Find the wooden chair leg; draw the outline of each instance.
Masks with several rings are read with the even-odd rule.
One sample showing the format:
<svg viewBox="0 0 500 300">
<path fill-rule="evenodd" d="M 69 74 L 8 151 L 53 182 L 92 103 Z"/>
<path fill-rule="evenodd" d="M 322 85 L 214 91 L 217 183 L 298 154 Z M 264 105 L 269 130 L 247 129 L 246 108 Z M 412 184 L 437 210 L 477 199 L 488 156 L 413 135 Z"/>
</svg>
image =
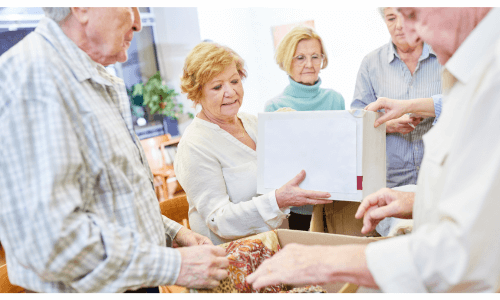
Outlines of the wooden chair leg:
<svg viewBox="0 0 500 300">
<path fill-rule="evenodd" d="M 160 201 L 165 201 L 165 200 L 169 199 L 168 187 L 167 185 L 166 178 L 164 177 L 162 177 L 162 183 L 163 195 L 163 199 Z"/>
<path fill-rule="evenodd" d="M 169 199 L 173 198 L 178 186 L 178 181 L 174 178 L 170 178 L 166 180 L 168 181 L 167 182 L 168 198 Z"/>
</svg>

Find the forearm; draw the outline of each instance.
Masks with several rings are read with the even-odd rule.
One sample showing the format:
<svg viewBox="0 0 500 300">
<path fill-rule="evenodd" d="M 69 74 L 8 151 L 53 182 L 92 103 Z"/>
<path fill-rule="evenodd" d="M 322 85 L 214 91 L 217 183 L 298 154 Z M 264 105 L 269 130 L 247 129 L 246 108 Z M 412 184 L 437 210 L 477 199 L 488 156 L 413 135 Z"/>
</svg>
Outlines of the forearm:
<svg viewBox="0 0 500 300">
<path fill-rule="evenodd" d="M 178 232 L 182 227 L 183 226 L 174 221 L 170 219 L 165 216 L 162 216 L 162 218 L 165 230 L 167 237 L 173 240 L 177 234 Z"/>
<path fill-rule="evenodd" d="M 246 172 L 247 167 L 239 171 L 238 177 L 229 173 L 223 174 L 223 170 L 217 157 L 207 156 L 201 145 L 184 143 L 178 151 L 175 166 L 176 176 L 186 192 L 191 210 L 195 209 L 199 214 L 205 226 L 220 237 L 231 239 L 270 230 L 279 226 L 286 215 L 277 205 L 274 191 L 260 196 L 256 196 L 256 174 L 251 172 L 245 175 L 245 180 L 238 179 L 242 172 Z M 231 199 L 231 195 L 236 199 Z"/>
<path fill-rule="evenodd" d="M 65 281 L 78 292 L 122 292 L 147 286 L 171 285 L 175 283 L 180 270 L 181 262 L 180 253 L 175 249 L 151 243 L 140 233 L 117 226 L 107 226 L 106 231 L 99 227 L 100 234 L 93 234 L 98 240 L 92 245 L 87 246 L 75 257 L 62 257 L 69 262 L 63 267 L 72 269 L 71 263 L 78 260 L 76 269 L 82 268 L 78 264 L 86 264 L 90 271 L 85 274 L 75 274 L 70 278 L 63 277 L 60 281 Z M 76 245 L 72 245 L 73 250 Z"/>
<path fill-rule="evenodd" d="M 408 100 L 409 105 L 408 105 L 406 109 L 406 113 L 412 113 L 420 115 L 426 117 L 435 117 L 434 101 L 433 98 L 418 98 L 416 99 Z"/>
<path fill-rule="evenodd" d="M 233 203 L 226 191 L 223 177 L 218 179 L 216 176 L 190 176 L 189 180 L 185 181 L 182 175 L 183 171 L 178 173 L 181 184 L 186 192 L 190 206 L 190 209 L 194 208 L 205 222 L 205 226 L 220 237 L 228 239 L 233 239 L 249 235 L 274 229 L 278 227 L 286 217 L 289 209 L 280 209 L 276 202 L 275 191 L 259 196 L 251 197 L 246 201 Z"/>
<path fill-rule="evenodd" d="M 326 261 L 325 265 L 318 265 L 318 268 L 328 268 L 325 272 L 328 276 L 328 282 L 347 282 L 362 286 L 374 288 L 378 288 L 369 270 L 367 265 L 365 252 L 367 245 L 344 245 L 342 246 L 319 246 L 322 247 L 326 247 L 327 251 L 325 252 L 319 252 Z"/>
<path fill-rule="evenodd" d="M 289 210 L 288 208 L 280 209 L 279 208 L 274 197 L 274 191 L 263 195 L 254 197 L 248 201 L 240 202 L 236 204 L 229 201 L 224 205 L 219 207 L 215 212 L 209 206 L 204 205 L 199 212 L 203 215 L 208 214 L 208 210 L 214 212 L 206 218 L 208 220 L 207 225 L 211 230 L 221 237 L 230 239 L 242 237 L 274 229 L 280 226 Z"/>
</svg>

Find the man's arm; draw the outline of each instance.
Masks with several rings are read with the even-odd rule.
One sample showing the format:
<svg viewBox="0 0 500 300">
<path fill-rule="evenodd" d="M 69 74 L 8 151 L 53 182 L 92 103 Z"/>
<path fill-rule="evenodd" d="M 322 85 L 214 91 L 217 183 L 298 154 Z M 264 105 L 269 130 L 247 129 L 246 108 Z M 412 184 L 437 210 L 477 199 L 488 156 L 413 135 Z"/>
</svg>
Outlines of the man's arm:
<svg viewBox="0 0 500 300">
<path fill-rule="evenodd" d="M 373 88 L 373 87 L 369 72 L 368 67 L 369 62 L 367 57 L 365 57 L 362 62 L 360 68 L 358 72 L 353 99 L 351 105 L 351 109 L 367 109 L 366 106 L 372 104 L 377 101 L 377 97 Z M 398 120 L 392 120 L 387 124 L 386 129 L 386 133 L 397 133 L 406 134 L 414 130 L 416 126 L 420 123 L 420 119 L 415 119 L 411 120 L 407 117 L 404 117 Z"/>
<path fill-rule="evenodd" d="M 296 285 L 314 285 L 335 282 L 348 282 L 373 288 L 378 288 L 367 266 L 366 262 L 365 253 L 366 245 L 321 246 L 308 246 L 296 244 L 289 244 L 272 257 L 264 261 L 255 272 L 248 276 L 246 281 L 256 289 L 271 285 L 282 283 Z"/>
<path fill-rule="evenodd" d="M 78 138 L 72 130 L 73 126 L 59 100 L 60 94 L 51 82 L 33 82 L 31 88 L 32 98 L 24 98 L 28 93 L 10 95 L 2 94 L 3 99 L 11 102 L 0 118 L 8 129 L 1 132 L 0 187 L 2 191 L 1 204 L 1 220 L 2 240 L 15 260 L 48 281 L 62 282 L 81 292 L 110 291 L 122 291 L 132 288 L 174 283 L 179 272 L 181 256 L 177 250 L 161 247 L 147 242 L 140 233 L 102 220 L 98 215 L 86 210 L 83 199 L 97 196 L 88 186 L 93 181 L 88 176 L 82 158 Z M 19 90 L 29 88 L 23 85 Z M 56 80 L 48 77 L 47 81 Z"/>
<path fill-rule="evenodd" d="M 468 102 L 472 105 L 467 108 L 469 114 L 457 117 L 459 121 L 449 125 L 449 132 L 459 132 L 449 146 L 450 152 L 439 161 L 433 161 L 434 166 L 432 178 L 437 175 L 436 171 L 444 172 L 444 177 L 440 178 L 442 188 L 435 216 L 423 223 L 410 235 L 381 241 L 369 245 L 366 252 L 368 265 L 376 281 L 384 291 L 393 292 L 429 291 L 433 292 L 474 291 L 486 291 L 493 292 L 498 286 L 500 263 L 500 240 L 488 233 L 500 229 L 500 220 L 497 216 L 500 206 L 498 199 L 500 192 L 500 162 L 498 154 L 500 150 L 500 139 L 492 138 L 492 133 L 499 130 L 498 115 L 500 111 L 500 102 L 496 100 L 500 94 L 500 83 L 496 79 L 492 85 L 477 92 L 476 99 Z M 500 77 L 496 74 L 488 77 L 490 81 Z"/>
<path fill-rule="evenodd" d="M 412 114 L 411 117 L 415 118 L 436 117 L 435 123 L 441 112 L 442 100 L 442 96 L 440 93 L 439 95 L 435 95 L 429 98 L 421 98 L 401 101 L 401 100 L 390 99 L 385 97 L 380 97 L 374 102 L 366 106 L 365 109 L 371 111 L 376 111 L 384 109 L 386 113 L 376 120 L 374 126 L 377 127 L 386 122 L 400 118 L 406 114 Z"/>
</svg>

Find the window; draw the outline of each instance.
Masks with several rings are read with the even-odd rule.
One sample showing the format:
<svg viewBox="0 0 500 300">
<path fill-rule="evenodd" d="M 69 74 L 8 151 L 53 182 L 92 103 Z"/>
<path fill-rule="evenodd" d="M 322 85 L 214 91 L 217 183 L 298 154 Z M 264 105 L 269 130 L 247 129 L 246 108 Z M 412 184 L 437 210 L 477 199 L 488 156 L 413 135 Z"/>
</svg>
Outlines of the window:
<svg viewBox="0 0 500 300">
<path fill-rule="evenodd" d="M 124 63 L 117 63 L 107 67 L 108 71 L 123 79 L 127 88 L 130 89 L 134 84 L 146 81 L 159 70 L 155 40 L 155 18 L 149 7 L 140 7 L 139 10 L 141 15 L 142 27 L 141 32 L 135 34 L 128 51 L 128 60 Z M 40 19 L 45 15 L 41 7 L 0 8 L 0 56 L 34 30 Z M 163 116 L 149 115 L 149 108 L 137 107 L 132 107 L 132 116 L 135 130 L 140 138 L 145 138 L 160 135 L 166 133 L 167 124 L 164 124 Z M 137 125 L 137 121 L 141 115 L 146 123 L 141 126 Z"/>
</svg>

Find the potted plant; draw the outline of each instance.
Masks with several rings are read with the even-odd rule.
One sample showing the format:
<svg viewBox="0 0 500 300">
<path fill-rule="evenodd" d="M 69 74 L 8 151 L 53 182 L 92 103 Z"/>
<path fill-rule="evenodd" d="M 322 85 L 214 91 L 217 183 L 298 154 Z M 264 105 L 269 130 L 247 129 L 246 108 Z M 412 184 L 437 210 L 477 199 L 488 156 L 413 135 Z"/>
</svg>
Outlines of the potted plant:
<svg viewBox="0 0 500 300">
<path fill-rule="evenodd" d="M 138 96 L 142 96 L 143 100 L 143 105 L 147 105 L 151 110 L 151 114 L 158 113 L 163 115 L 166 117 L 177 120 L 179 114 L 183 114 L 183 105 L 175 101 L 175 96 L 179 95 L 174 90 L 163 84 L 160 72 L 159 71 L 145 83 L 137 83 L 132 88 L 132 98 Z"/>
</svg>

